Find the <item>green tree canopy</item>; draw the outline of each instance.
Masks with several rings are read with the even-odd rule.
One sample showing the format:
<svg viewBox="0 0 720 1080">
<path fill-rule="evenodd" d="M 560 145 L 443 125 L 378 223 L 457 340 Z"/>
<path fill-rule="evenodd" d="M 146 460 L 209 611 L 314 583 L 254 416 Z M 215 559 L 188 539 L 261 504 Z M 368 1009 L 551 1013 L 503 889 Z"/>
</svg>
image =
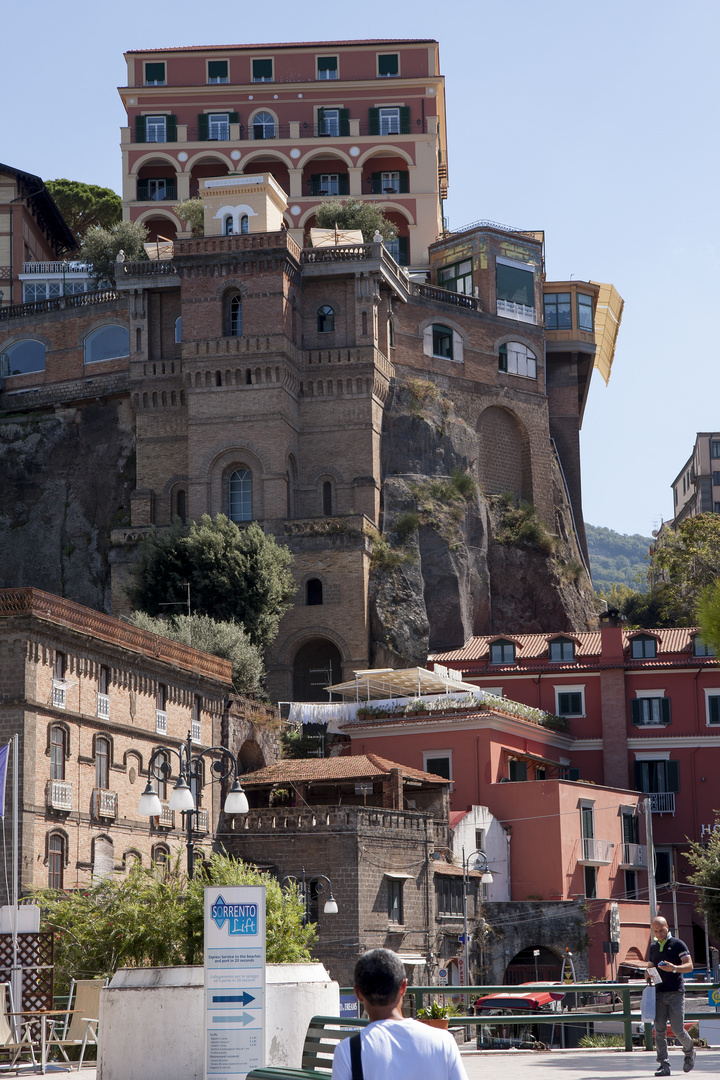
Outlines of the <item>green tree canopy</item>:
<svg viewBox="0 0 720 1080">
<path fill-rule="evenodd" d="M 193 236 L 204 236 L 204 204 L 203 199 L 199 197 L 195 197 L 184 201 L 175 206 L 175 212 L 180 219 L 190 224 Z"/>
<path fill-rule="evenodd" d="M 264 672 L 261 650 L 251 642 L 242 625 L 236 622 L 216 620 L 207 615 L 191 614 L 175 614 L 165 618 L 157 618 L 140 611 L 133 613 L 132 622 L 140 628 L 170 639 L 191 645 L 195 648 L 230 661 L 232 665 L 233 686 L 238 694 L 256 696 L 262 695 L 262 683 Z"/>
<path fill-rule="evenodd" d="M 704 588 L 701 594 L 697 609 L 698 623 L 702 632 L 702 637 L 706 644 L 713 646 L 720 655 L 720 576 L 712 583 Z"/>
<path fill-rule="evenodd" d="M 304 907 L 296 888 L 282 889 L 276 880 L 252 866 L 215 853 L 204 868 L 196 864 L 195 876 L 190 881 L 181 867 L 185 852 L 181 852 L 170 866 L 154 865 L 148 869 L 134 862 L 126 876 L 110 875 L 86 890 L 65 891 L 44 889 L 35 891 L 33 899 L 41 907 L 41 929 L 55 931 L 55 991 L 66 992 L 71 978 L 110 977 L 120 967 L 193 965 L 202 961 L 204 924 L 204 885 L 266 885 L 267 962 L 278 963 L 308 960 L 315 935 L 314 924 L 303 925 Z"/>
<path fill-rule="evenodd" d="M 75 237 L 80 242 L 89 228 L 96 226 L 111 228 L 122 220 L 122 201 L 120 196 L 112 189 L 63 178 L 45 182 L 46 186 Z"/>
<path fill-rule="evenodd" d="M 191 605 L 196 614 L 208 615 L 219 622 L 240 622 L 253 644 L 264 648 L 276 638 L 280 621 L 296 591 L 291 571 L 292 555 L 286 547 L 279 545 L 254 522 L 241 529 L 221 513 L 213 519 L 207 515 L 186 527 L 177 522 L 165 530 L 153 530 L 143 542 L 133 569 L 135 583 L 127 590 L 133 606 L 151 615 L 158 615 L 169 610 L 161 605 L 171 602 L 184 602 L 187 595 L 186 583 L 190 584 Z"/>
<path fill-rule="evenodd" d="M 86 232 L 81 245 L 80 258 L 91 264 L 93 281 L 96 286 L 114 283 L 115 278 L 115 264 L 119 252 L 123 250 L 126 260 L 131 261 L 147 258 L 143 246 L 147 236 L 147 230 L 144 225 L 136 222 L 121 222 L 111 228 L 100 226 L 93 226 Z"/>
<path fill-rule="evenodd" d="M 395 227 L 384 215 L 379 207 L 374 203 L 366 202 L 351 197 L 344 200 L 335 199 L 324 202 L 317 209 L 315 215 L 317 227 L 331 229 L 336 225 L 342 229 L 350 229 L 361 230 L 366 243 L 371 243 L 377 229 L 385 240 L 393 240 L 397 232 Z"/>
<path fill-rule="evenodd" d="M 707 917 L 710 936 L 716 939 L 720 936 L 720 832 L 714 831 L 707 841 L 692 843 L 689 851 L 684 853 L 695 872 L 689 876 L 689 882 L 699 888 L 699 908 Z"/>
</svg>

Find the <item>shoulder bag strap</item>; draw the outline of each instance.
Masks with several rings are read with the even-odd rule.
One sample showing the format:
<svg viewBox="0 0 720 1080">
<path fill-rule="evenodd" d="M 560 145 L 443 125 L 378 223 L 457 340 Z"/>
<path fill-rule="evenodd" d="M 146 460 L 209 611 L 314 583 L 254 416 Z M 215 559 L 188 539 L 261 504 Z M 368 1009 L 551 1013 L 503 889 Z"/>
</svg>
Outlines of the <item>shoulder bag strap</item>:
<svg viewBox="0 0 720 1080">
<path fill-rule="evenodd" d="M 349 1040 L 352 1074 L 352 1080 L 364 1080 L 361 1056 L 361 1034 L 358 1032 L 351 1036 Z"/>
</svg>

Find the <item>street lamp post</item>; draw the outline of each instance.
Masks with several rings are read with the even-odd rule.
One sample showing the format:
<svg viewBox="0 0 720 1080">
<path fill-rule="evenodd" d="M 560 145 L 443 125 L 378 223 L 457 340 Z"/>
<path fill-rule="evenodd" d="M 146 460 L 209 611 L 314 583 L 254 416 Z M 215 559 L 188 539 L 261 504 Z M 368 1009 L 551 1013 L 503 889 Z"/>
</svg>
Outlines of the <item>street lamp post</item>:
<svg viewBox="0 0 720 1080">
<path fill-rule="evenodd" d="M 338 905 L 333 895 L 331 881 L 326 875 L 316 874 L 308 877 L 303 866 L 300 879 L 297 875 L 287 875 L 280 881 L 281 887 L 287 884 L 293 884 L 297 886 L 303 899 L 304 909 L 303 923 L 307 924 L 310 920 L 310 907 L 312 895 L 312 885 L 316 884 L 316 893 L 323 894 L 327 888 L 328 898 L 325 903 L 323 910 L 325 914 L 338 914 Z"/>
<path fill-rule="evenodd" d="M 481 884 L 492 884 L 494 879 L 489 867 L 487 855 L 478 849 L 470 853 L 466 859 L 464 847 L 462 851 L 463 855 L 463 918 L 464 930 L 463 934 L 464 946 L 464 973 L 462 985 L 470 985 L 469 972 L 469 942 L 467 908 L 467 897 L 469 881 L 468 874 L 471 860 L 477 856 L 473 869 L 482 871 Z"/>
<path fill-rule="evenodd" d="M 240 770 L 239 761 L 227 748 L 220 746 L 211 746 L 193 756 L 191 732 L 188 732 L 187 741 L 178 748 L 163 746 L 155 748 L 148 764 L 148 782 L 139 803 L 138 812 L 141 816 L 158 817 L 162 814 L 162 804 L 153 785 L 153 778 L 159 783 L 167 782 L 172 774 L 172 766 L 169 759 L 174 754 L 179 760 L 178 777 L 169 800 L 169 809 L 185 813 L 187 861 L 188 878 L 193 878 L 193 817 L 197 813 L 196 800 L 203 785 L 201 762 L 209 755 L 221 755 L 212 761 L 213 781 L 222 781 L 232 776 L 233 782 L 224 804 L 224 812 L 228 815 L 244 814 L 249 810 L 248 802 L 239 780 Z"/>
</svg>

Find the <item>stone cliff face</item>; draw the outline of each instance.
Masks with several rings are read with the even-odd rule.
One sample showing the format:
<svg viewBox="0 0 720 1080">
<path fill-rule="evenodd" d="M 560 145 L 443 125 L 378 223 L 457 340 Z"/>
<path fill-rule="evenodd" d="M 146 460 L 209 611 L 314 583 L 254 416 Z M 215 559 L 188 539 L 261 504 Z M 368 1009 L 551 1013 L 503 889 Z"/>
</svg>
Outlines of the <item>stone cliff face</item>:
<svg viewBox="0 0 720 1080">
<path fill-rule="evenodd" d="M 486 496 L 474 480 L 480 449 L 476 433 L 456 412 L 452 401 L 433 384 L 414 380 L 407 386 L 398 386 L 386 414 L 383 435 L 383 524 L 376 542 L 370 580 L 371 630 L 374 663 L 381 666 L 424 665 L 429 651 L 459 647 L 473 634 L 584 630 L 595 613 L 592 586 L 582 564 L 559 468 L 553 459 L 551 464 L 556 520 L 551 524 L 540 522 L 531 507 L 517 508 L 511 496 Z"/>
<path fill-rule="evenodd" d="M 129 521 L 131 491 L 134 485 L 132 413 L 127 399 L 21 415 L 7 415 L 0 419 L 0 588 L 31 585 L 99 610 L 110 611 L 110 576 L 108 556 L 111 529 Z"/>
</svg>

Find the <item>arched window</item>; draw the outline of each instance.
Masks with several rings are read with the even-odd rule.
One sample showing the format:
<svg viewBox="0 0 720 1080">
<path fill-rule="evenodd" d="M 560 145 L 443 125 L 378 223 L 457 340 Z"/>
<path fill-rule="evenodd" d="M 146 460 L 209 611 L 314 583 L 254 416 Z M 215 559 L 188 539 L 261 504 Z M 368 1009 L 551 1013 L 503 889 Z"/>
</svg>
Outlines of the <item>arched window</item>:
<svg viewBox="0 0 720 1080">
<path fill-rule="evenodd" d="M 178 489 L 176 496 L 176 515 L 184 525 L 186 522 L 187 517 L 186 504 L 186 493 L 184 489 Z"/>
<path fill-rule="evenodd" d="M 328 305 L 324 305 L 318 309 L 317 318 L 317 328 L 319 333 L 335 332 L 335 320 L 334 309 Z"/>
<path fill-rule="evenodd" d="M 249 234 L 249 217 L 246 213 L 240 217 L 240 233 L 244 235 Z"/>
<path fill-rule="evenodd" d="M 109 786 L 109 766 L 110 746 L 109 741 L 105 736 L 100 736 L 96 739 L 95 748 L 95 763 L 96 767 L 95 784 L 96 788 L 107 790 Z"/>
<path fill-rule="evenodd" d="M 101 327 L 89 334 L 84 343 L 84 363 L 92 363 L 112 359 L 123 358 L 129 356 L 130 350 L 129 331 L 127 327 L 115 325 Z"/>
<path fill-rule="evenodd" d="M 159 843 L 152 848 L 152 861 L 162 872 L 166 872 L 169 868 L 170 852 L 168 847 Z"/>
<path fill-rule="evenodd" d="M 256 114 L 252 121 L 253 139 L 270 139 L 275 137 L 275 121 L 273 116 L 268 112 L 263 111 Z"/>
<path fill-rule="evenodd" d="M 388 321 L 388 344 L 390 348 L 394 347 L 394 323 L 391 317 Z"/>
<path fill-rule="evenodd" d="M 168 797 L 167 793 L 168 779 L 171 771 L 171 767 L 168 754 L 163 752 L 158 755 L 153 764 L 153 778 L 157 784 L 157 793 L 161 802 L 166 802 Z"/>
<path fill-rule="evenodd" d="M 332 505 L 332 483 L 329 481 L 324 481 L 322 485 L 322 495 L 323 513 L 328 516 L 332 514 L 333 510 Z"/>
<path fill-rule="evenodd" d="M 228 502 L 229 517 L 233 522 L 252 521 L 252 476 L 249 470 L 244 469 L 234 471 L 229 479 Z"/>
<path fill-rule="evenodd" d="M 174 336 L 175 343 L 182 343 L 182 315 L 175 320 L 175 338 Z"/>
<path fill-rule="evenodd" d="M 67 745 L 65 729 L 56 724 L 51 728 L 50 737 L 50 780 L 65 781 L 66 746 Z"/>
<path fill-rule="evenodd" d="M 323 601 L 323 588 L 321 579 L 314 578 L 308 580 L 306 584 L 306 602 L 308 606 L 322 605 Z"/>
<path fill-rule="evenodd" d="M 7 376 L 26 374 L 45 370 L 46 346 L 41 342 L 34 339 L 25 339 L 9 346 L 2 355 L 2 368 L 0 374 Z"/>
<path fill-rule="evenodd" d="M 52 889 L 63 889 L 65 856 L 65 838 L 60 833 L 52 833 L 48 839 L 48 887 Z"/>
<path fill-rule="evenodd" d="M 229 214 L 224 217 L 223 224 L 223 235 L 229 236 L 234 234 L 234 226 L 233 219 L 232 215 Z"/>
<path fill-rule="evenodd" d="M 537 366 L 535 354 L 522 343 L 510 341 L 499 346 L 499 370 L 505 372 L 533 379 L 537 378 Z"/>
<path fill-rule="evenodd" d="M 242 310 L 242 297 L 238 294 L 234 294 L 230 301 L 229 322 L 229 328 L 230 336 L 242 336 L 243 329 Z"/>
</svg>

